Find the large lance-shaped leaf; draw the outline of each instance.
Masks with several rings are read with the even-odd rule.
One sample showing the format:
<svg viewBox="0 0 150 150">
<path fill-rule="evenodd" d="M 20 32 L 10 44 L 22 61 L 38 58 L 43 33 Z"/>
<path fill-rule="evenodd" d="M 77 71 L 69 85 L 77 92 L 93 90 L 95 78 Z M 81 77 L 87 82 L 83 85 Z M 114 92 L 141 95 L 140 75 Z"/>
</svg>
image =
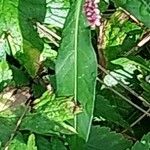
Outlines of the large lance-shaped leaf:
<svg viewBox="0 0 150 150">
<path fill-rule="evenodd" d="M 90 32 L 88 28 L 86 26 L 86 20 L 83 11 L 83 0 L 79 0 L 81 1 L 75 1 L 71 9 L 68 17 L 66 21 L 65 27 L 63 32 L 62 41 L 59 51 L 58 57 L 56 63 L 56 73 L 57 87 L 57 91 L 58 95 L 64 96 L 73 95 L 75 100 L 75 102 L 79 102 L 83 108 L 83 113 L 82 113 L 75 117 L 74 122 L 75 127 L 81 138 L 87 139 L 89 132 L 92 117 L 93 111 L 94 101 L 95 97 L 94 96 L 96 76 L 97 74 L 96 63 L 96 59 L 94 51 L 91 44 L 90 37 Z"/>
<path fill-rule="evenodd" d="M 128 11 L 134 16 L 145 24 L 145 26 L 149 27 L 150 29 L 150 20 L 149 22 L 150 14 L 150 1 L 148 0 L 113 0 L 118 6 L 122 7 Z"/>
</svg>

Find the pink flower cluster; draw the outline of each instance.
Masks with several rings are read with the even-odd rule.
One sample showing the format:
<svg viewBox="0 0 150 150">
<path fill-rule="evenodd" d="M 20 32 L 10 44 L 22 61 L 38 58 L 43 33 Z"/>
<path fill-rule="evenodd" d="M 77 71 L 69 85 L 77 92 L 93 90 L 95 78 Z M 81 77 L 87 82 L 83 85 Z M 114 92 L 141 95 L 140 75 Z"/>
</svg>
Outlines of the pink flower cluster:
<svg viewBox="0 0 150 150">
<path fill-rule="evenodd" d="M 98 4 L 100 0 L 85 0 L 84 8 L 85 14 L 89 23 L 89 25 L 93 28 L 97 27 L 95 26 L 100 26 L 100 20 L 101 16 L 100 18 L 100 12 L 98 8 Z"/>
</svg>

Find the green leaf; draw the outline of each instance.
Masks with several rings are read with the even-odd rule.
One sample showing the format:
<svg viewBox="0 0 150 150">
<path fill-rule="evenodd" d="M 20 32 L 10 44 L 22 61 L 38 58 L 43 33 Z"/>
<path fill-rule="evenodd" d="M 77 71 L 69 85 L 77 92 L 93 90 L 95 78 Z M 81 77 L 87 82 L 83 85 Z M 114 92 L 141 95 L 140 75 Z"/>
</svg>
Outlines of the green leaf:
<svg viewBox="0 0 150 150">
<path fill-rule="evenodd" d="M 2 142 L 2 146 L 3 144 L 4 146 L 9 139 L 11 135 L 14 131 L 15 127 L 16 129 L 17 122 L 20 116 L 21 116 L 25 109 L 26 108 L 21 105 L 18 107 L 17 107 L 13 104 L 9 104 L 11 103 L 7 100 L 8 101 L 4 100 L 3 99 L 3 104 L 8 105 L 9 105 L 7 109 L 3 110 L 4 106 L 2 104 L 2 98 L 1 100 L 0 107 L 2 107 L 2 110 L 0 110 L 1 111 L 0 114 L 0 130 L 1 128 L 0 133 L 0 141 Z M 7 107 L 6 105 L 5 107 Z"/>
<path fill-rule="evenodd" d="M 149 150 L 150 148 L 150 132 L 148 133 L 142 137 L 141 141 L 136 142 L 132 148 L 130 149 L 133 150 Z"/>
<path fill-rule="evenodd" d="M 27 146 L 27 150 L 37 150 L 37 147 L 35 145 L 35 138 L 34 134 L 31 134 L 28 139 Z"/>
<path fill-rule="evenodd" d="M 38 150 L 48 150 L 49 149 L 50 150 L 51 149 L 51 145 L 49 137 L 45 137 L 40 135 L 36 135 L 36 143 Z"/>
<path fill-rule="evenodd" d="M 124 138 L 121 134 L 113 132 L 111 132 L 109 128 L 105 127 L 93 127 L 91 131 L 91 133 L 88 141 L 86 145 L 86 150 L 125 150 L 130 147 L 131 147 L 132 142 Z"/>
<path fill-rule="evenodd" d="M 34 134 L 31 134 L 28 138 L 27 144 L 25 143 L 24 138 L 20 133 L 18 134 L 17 135 L 14 139 L 13 139 L 8 147 L 8 150 L 37 150 L 37 147 L 35 145 L 35 138 Z"/>
<path fill-rule="evenodd" d="M 33 46 L 30 42 L 26 41 L 24 41 L 24 53 L 17 53 L 16 57 L 18 58 L 21 63 L 26 69 L 31 76 L 34 77 L 38 71 L 41 63 L 40 61 L 40 57 L 41 51 L 40 53 L 39 49 L 33 47 Z"/>
<path fill-rule="evenodd" d="M 104 51 L 104 56 L 108 63 L 109 63 L 109 61 L 116 59 L 125 54 L 135 46 L 136 46 L 137 43 L 139 38 L 142 33 L 141 27 L 140 27 L 136 24 L 130 21 L 128 16 L 120 10 L 119 10 L 115 12 L 107 22 L 104 28 L 103 39 L 102 48 Z"/>
<path fill-rule="evenodd" d="M 8 65 L 6 61 L 5 60 L 1 60 L 3 61 L 0 61 L 0 91 L 9 84 L 13 77 L 12 76 L 12 71 L 10 70 Z"/>
<path fill-rule="evenodd" d="M 67 149 L 64 145 L 62 141 L 57 138 L 52 138 L 51 143 L 51 150 L 67 150 Z"/>
<path fill-rule="evenodd" d="M 7 42 L 6 41 L 4 37 L 4 33 L 0 38 L 0 60 L 3 59 L 5 60 L 6 58 L 6 51 L 8 51 L 9 47 Z"/>
<path fill-rule="evenodd" d="M 31 76 L 34 77 L 36 74 L 40 66 L 40 55 L 44 47 L 43 41 L 40 38 L 36 30 L 35 29 L 35 25 L 33 25 L 37 22 L 44 22 L 45 17 L 46 13 L 46 0 L 42 1 L 38 0 L 34 1 L 35 2 L 24 0 L 20 0 L 18 9 L 22 11 L 19 12 L 19 17 L 20 25 L 22 33 L 23 39 L 24 37 L 23 44 L 24 54 L 18 54 L 17 57 L 25 67 Z"/>
<path fill-rule="evenodd" d="M 60 133 L 67 134 L 75 134 L 76 132 L 76 131 L 73 127 L 66 123 L 65 122 L 69 120 L 74 118 L 75 113 L 79 113 L 79 109 L 78 112 L 76 112 L 74 110 L 75 105 L 73 101 L 72 102 L 72 97 L 67 98 L 65 97 L 56 98 L 54 94 L 49 92 L 50 91 L 46 91 L 40 99 L 35 100 L 34 112 L 32 113 L 27 114 L 25 118 L 23 120 L 21 127 L 21 129 L 25 130 L 29 130 L 36 133 L 48 135 L 51 134 L 57 134 L 59 135 Z"/>
<path fill-rule="evenodd" d="M 32 85 L 32 89 L 34 97 L 37 98 L 41 97 L 43 93 L 47 90 L 45 86 L 45 84 L 44 86 L 42 82 L 40 82 L 40 80 L 36 82 Z"/>
<path fill-rule="evenodd" d="M 33 77 L 35 76 L 40 66 L 40 54 L 43 49 L 43 43 L 35 29 L 34 23 L 37 21 L 39 22 L 43 22 L 45 17 L 46 11 L 46 0 L 44 1 L 36 0 L 35 2 L 29 1 L 20 0 L 15 1 L 9 0 L 4 0 L 6 1 L 1 0 L 0 3 L 0 36 L 6 35 L 4 39 L 7 44 L 6 46 L 4 45 L 2 46 L 6 49 L 3 49 L 8 52 L 18 59 L 20 63 L 24 65 L 30 75 Z M 7 45 L 9 45 L 9 51 L 7 46 Z M 32 9 L 35 8 L 37 9 Z"/>
<path fill-rule="evenodd" d="M 70 1 L 68 0 L 47 0 L 46 12 L 46 16 L 44 22 L 44 23 L 54 25 L 52 26 L 63 28 L 65 21 L 66 17 L 68 14 L 70 6 Z"/>
<path fill-rule="evenodd" d="M 101 95 L 97 95 L 96 101 L 95 104 L 94 115 L 98 117 L 100 116 L 104 118 L 105 119 L 107 119 L 107 121 L 111 121 L 117 124 L 127 128 L 128 127 L 129 127 L 128 123 L 125 121 L 119 113 L 117 109 L 116 110 L 116 106 L 112 105 L 111 104 L 109 101 L 102 96 Z"/>
<path fill-rule="evenodd" d="M 14 139 L 13 139 L 8 147 L 8 150 L 26 150 L 27 148 L 27 146 L 24 140 L 22 135 L 19 133 L 18 132 L 17 137 L 16 135 Z"/>
<path fill-rule="evenodd" d="M 150 15 L 150 1 L 148 0 L 131 0 L 133 1 L 129 0 L 113 0 L 117 5 L 123 8 L 133 15 L 134 16 L 145 24 L 145 26 L 149 27 L 150 29 L 149 13 Z"/>
<path fill-rule="evenodd" d="M 20 27 L 19 20 L 18 21 L 19 12 L 18 8 L 19 4 L 19 0 L 4 0 L 6 1 L 0 0 L 0 37 L 2 34 L 6 34 L 6 37 L 9 43 L 10 49 L 11 47 L 12 54 L 16 55 L 14 54 L 19 51 L 22 50 L 23 44 L 23 40 Z"/>
<path fill-rule="evenodd" d="M 13 76 L 13 80 L 14 80 L 16 86 L 23 86 L 24 84 L 24 86 L 29 84 L 29 78 L 28 74 L 24 72 L 20 69 L 19 69 L 16 67 L 12 65 L 10 66 L 12 71 Z"/>
<path fill-rule="evenodd" d="M 133 73 L 137 68 L 140 72 L 139 66 L 142 70 L 143 69 L 146 71 L 150 72 L 150 68 L 149 64 L 147 65 L 145 60 L 140 57 L 137 56 L 134 60 L 133 58 L 131 59 L 123 57 L 119 58 L 110 62 L 114 63 L 113 64 L 119 65 L 123 67 L 125 71 L 129 72 L 129 73 L 133 74 Z"/>
<path fill-rule="evenodd" d="M 95 54 L 91 44 L 90 37 L 90 31 L 86 26 L 86 20 L 83 13 L 83 0 L 79 1 L 75 1 L 73 5 L 72 6 L 66 21 L 62 37 L 63 37 L 61 45 L 59 50 L 58 57 L 56 61 L 56 76 L 57 90 L 57 94 L 61 96 L 67 96 L 71 95 L 74 96 L 75 102 L 76 103 L 80 103 L 83 108 L 83 113 L 82 113 L 75 117 L 74 122 L 74 126 L 77 131 L 78 132 L 80 137 L 87 139 L 89 134 L 93 111 L 94 103 L 95 96 L 94 95 L 97 71 L 97 67 Z"/>
<path fill-rule="evenodd" d="M 101 0 L 99 4 L 100 11 L 103 12 L 107 11 L 107 10 L 109 6 L 109 0 Z"/>
</svg>

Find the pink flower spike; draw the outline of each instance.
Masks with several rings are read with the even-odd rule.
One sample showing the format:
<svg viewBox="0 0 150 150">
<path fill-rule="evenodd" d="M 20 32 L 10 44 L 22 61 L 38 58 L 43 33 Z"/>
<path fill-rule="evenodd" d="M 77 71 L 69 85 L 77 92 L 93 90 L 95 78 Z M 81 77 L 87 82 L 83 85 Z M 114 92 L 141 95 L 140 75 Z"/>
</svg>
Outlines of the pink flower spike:
<svg viewBox="0 0 150 150">
<path fill-rule="evenodd" d="M 86 0 L 84 6 L 84 8 L 85 14 L 89 23 L 89 24 L 92 28 L 98 26 L 100 26 L 100 18 L 101 18 L 100 14 L 100 10 L 98 8 L 98 4 L 100 0 Z"/>
</svg>

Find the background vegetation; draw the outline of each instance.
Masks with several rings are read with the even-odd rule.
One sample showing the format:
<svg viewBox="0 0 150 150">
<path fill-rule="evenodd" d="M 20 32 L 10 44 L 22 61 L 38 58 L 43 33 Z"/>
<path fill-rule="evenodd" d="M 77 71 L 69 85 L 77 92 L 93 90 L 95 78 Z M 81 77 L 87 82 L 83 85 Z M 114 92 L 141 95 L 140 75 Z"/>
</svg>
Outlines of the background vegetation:
<svg viewBox="0 0 150 150">
<path fill-rule="evenodd" d="M 150 53 L 150 0 L 102 0 L 97 4 L 100 11 L 101 25 L 91 29 L 84 10 L 85 0 L 0 0 L 0 100 L 0 142 L 1 149 L 10 150 L 96 150 L 150 150 Z"/>
</svg>

